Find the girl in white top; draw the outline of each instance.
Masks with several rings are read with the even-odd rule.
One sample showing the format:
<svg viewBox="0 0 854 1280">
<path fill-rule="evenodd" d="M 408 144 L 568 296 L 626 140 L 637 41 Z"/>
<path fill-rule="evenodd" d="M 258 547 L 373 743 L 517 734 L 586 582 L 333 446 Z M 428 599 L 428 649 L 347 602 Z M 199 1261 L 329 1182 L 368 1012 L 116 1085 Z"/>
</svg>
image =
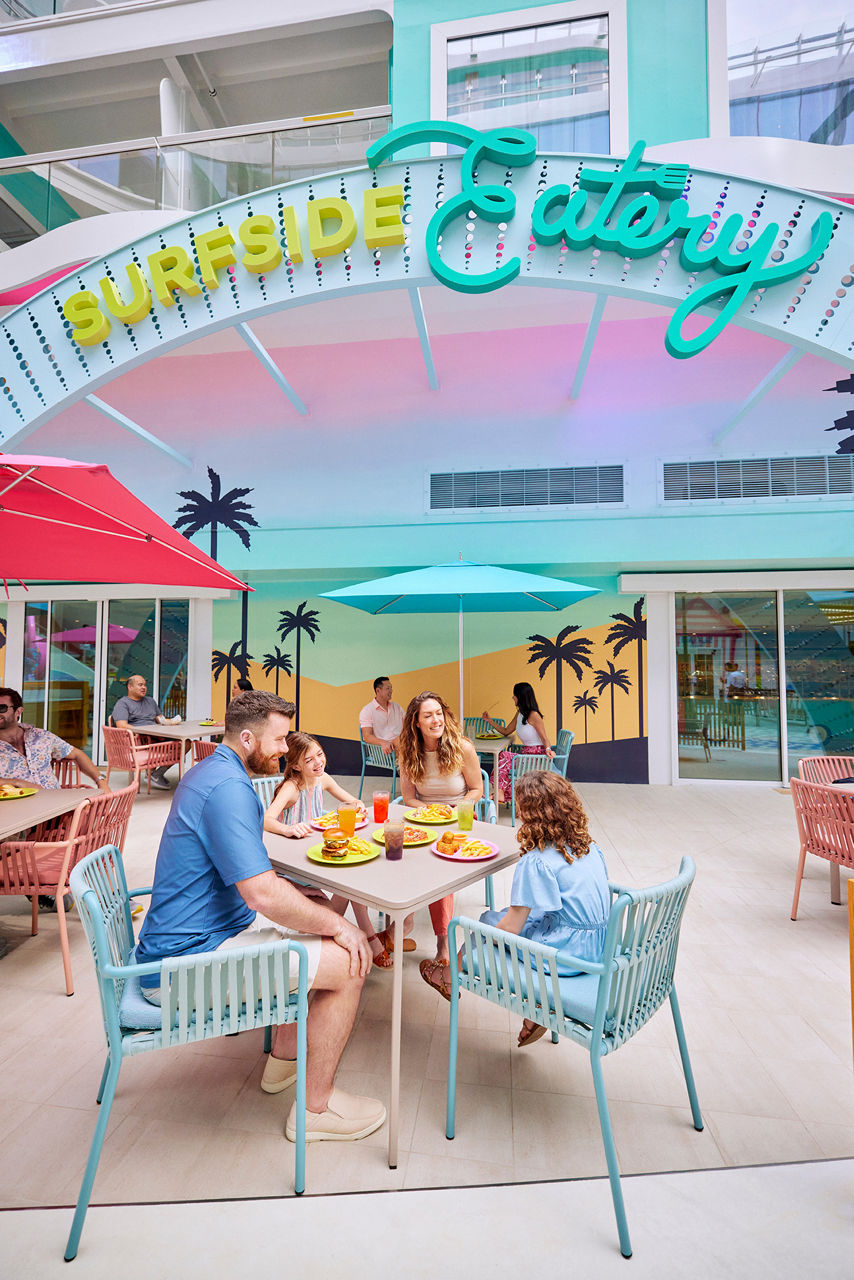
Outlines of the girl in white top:
<svg viewBox="0 0 854 1280">
<path fill-rule="evenodd" d="M 555 753 L 550 745 L 542 715 L 538 707 L 534 690 L 530 683 L 520 682 L 513 686 L 513 701 L 517 709 L 510 723 L 503 726 L 491 720 L 485 711 L 481 717 L 497 732 L 505 736 L 517 735 L 522 745 L 522 754 L 543 754 L 552 759 Z M 498 782 L 497 789 L 502 799 L 509 803 L 511 784 L 510 777 L 514 752 L 502 750 L 499 754 Z"/>
<path fill-rule="evenodd" d="M 264 830 L 297 839 L 312 834 L 311 821 L 320 817 L 324 811 L 324 792 L 328 794 L 341 804 L 354 804 L 362 817 L 365 811 L 360 801 L 348 793 L 325 771 L 326 761 L 325 753 L 318 741 L 306 733 L 294 732 L 287 737 L 287 762 L 283 780 L 264 816 Z M 366 907 L 335 894 L 327 904 L 343 916 L 348 905 L 352 906 L 357 925 L 366 935 L 372 952 L 374 965 L 388 969 L 393 963 L 382 942 L 374 931 Z"/>
</svg>

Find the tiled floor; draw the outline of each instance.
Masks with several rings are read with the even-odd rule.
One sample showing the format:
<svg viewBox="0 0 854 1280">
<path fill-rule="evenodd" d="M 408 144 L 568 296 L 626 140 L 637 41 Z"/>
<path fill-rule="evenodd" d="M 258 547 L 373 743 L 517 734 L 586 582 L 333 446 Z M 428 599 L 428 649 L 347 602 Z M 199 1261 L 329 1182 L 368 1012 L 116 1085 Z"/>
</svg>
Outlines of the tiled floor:
<svg viewBox="0 0 854 1280">
<path fill-rule="evenodd" d="M 682 932 L 677 982 L 706 1130 L 693 1131 L 668 1010 L 604 1065 L 622 1171 L 636 1175 L 854 1156 L 854 1098 L 845 910 L 830 905 L 827 868 L 813 860 L 807 867 L 797 924 L 789 919 L 797 843 L 790 796 L 772 788 L 716 784 L 664 788 L 589 784 L 580 788 L 612 879 L 643 885 L 670 876 L 686 852 L 699 868 Z M 427 913 L 415 922 L 419 951 L 405 958 L 401 1159 L 396 1171 L 386 1168 L 384 1129 L 359 1144 L 318 1144 L 308 1152 L 308 1191 L 314 1194 L 443 1187 L 596 1177 L 605 1171 L 588 1062 L 577 1046 L 545 1040 L 520 1052 L 507 1013 L 471 997 L 463 997 L 456 1140 L 443 1138 L 448 1006 L 421 983 L 416 962 L 431 951 Z M 263 1067 L 261 1035 L 250 1034 L 130 1060 L 124 1065 L 92 1204 L 291 1196 L 293 1151 L 281 1134 L 291 1095 L 267 1096 L 257 1088 Z M 73 1204 L 90 1139 L 104 1050 L 91 963 L 77 920 L 70 923 L 76 995 L 64 997 L 55 916 L 42 916 L 41 933 L 31 940 L 24 902 L 0 898 L 0 932 L 10 940 L 10 952 L 0 964 L 0 1207 L 52 1206 Z M 390 972 L 373 970 L 338 1078 L 344 1088 L 386 1097 Z M 138 798 L 126 852 L 129 882 L 148 884 L 169 795 Z M 474 915 L 484 908 L 478 887 L 459 895 L 457 910 Z M 496 903 L 506 902 L 511 872 L 496 876 Z"/>
</svg>

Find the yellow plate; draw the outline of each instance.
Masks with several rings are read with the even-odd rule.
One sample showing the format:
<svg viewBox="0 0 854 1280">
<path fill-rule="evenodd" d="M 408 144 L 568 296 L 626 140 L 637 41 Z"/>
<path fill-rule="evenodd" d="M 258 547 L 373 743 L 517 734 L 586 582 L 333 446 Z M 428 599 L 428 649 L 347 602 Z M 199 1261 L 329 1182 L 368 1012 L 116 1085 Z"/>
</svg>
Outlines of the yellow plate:
<svg viewBox="0 0 854 1280">
<path fill-rule="evenodd" d="M 432 834 L 424 833 L 424 838 L 413 841 L 404 841 L 404 848 L 411 848 L 426 845 L 432 843 L 433 839 Z M 384 845 L 384 832 L 383 828 L 377 828 L 372 834 L 372 839 L 378 843 Z"/>
<path fill-rule="evenodd" d="M 200 726 L 208 727 L 219 723 L 211 719 L 204 719 L 199 721 Z"/>
<path fill-rule="evenodd" d="M 506 735 L 495 733 L 479 733 L 475 735 L 477 740 L 486 741 L 501 741 Z"/>
<path fill-rule="evenodd" d="M 0 800 L 12 800 L 26 797 L 34 795 L 37 793 L 37 788 L 31 787 L 26 787 L 14 794 L 0 794 Z"/>
<path fill-rule="evenodd" d="M 369 849 L 365 852 L 359 851 L 346 854 L 344 858 L 330 858 L 323 855 L 323 843 L 319 843 L 310 847 L 307 851 L 308 858 L 314 862 L 327 866 L 347 866 L 369 861 L 379 856 L 379 849 Z"/>
<path fill-rule="evenodd" d="M 451 825 L 457 821 L 457 812 L 456 807 L 452 807 L 452 812 L 450 817 L 446 818 L 429 818 L 417 816 L 417 809 L 409 809 L 404 811 L 404 818 L 409 822 L 417 826 L 442 825 Z"/>
</svg>

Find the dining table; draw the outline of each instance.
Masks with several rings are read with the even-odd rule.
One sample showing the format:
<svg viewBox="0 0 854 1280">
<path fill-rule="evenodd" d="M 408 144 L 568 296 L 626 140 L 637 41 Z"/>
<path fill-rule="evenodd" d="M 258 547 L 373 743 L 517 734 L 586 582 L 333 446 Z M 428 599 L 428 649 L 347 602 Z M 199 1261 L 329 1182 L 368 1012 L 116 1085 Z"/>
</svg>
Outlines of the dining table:
<svg viewBox="0 0 854 1280">
<path fill-rule="evenodd" d="M 397 1167 L 399 1139 L 400 1067 L 403 987 L 403 922 L 409 914 L 517 862 L 520 853 L 515 831 L 508 826 L 474 821 L 472 831 L 474 838 L 497 846 L 497 853 L 487 861 L 451 860 L 435 855 L 431 845 L 447 830 L 458 831 L 456 822 L 422 828 L 430 833 L 431 841 L 417 847 L 405 847 L 402 859 L 395 861 L 385 858 L 384 847 L 378 844 L 379 855 L 372 860 L 350 865 L 326 861 L 319 863 L 309 859 L 307 850 L 322 843 L 321 832 L 297 840 L 265 831 L 264 842 L 273 867 L 287 876 L 384 912 L 391 922 L 394 944 L 391 990 L 391 1019 L 388 1126 L 388 1167 Z M 359 833 L 370 842 L 378 824 L 371 823 Z M 403 817 L 403 808 L 393 805 L 389 812 L 390 819 Z M 421 825 L 413 819 L 405 819 L 412 827 Z"/>
<path fill-rule="evenodd" d="M 487 735 L 479 736 L 471 730 L 467 735 L 479 754 L 492 754 L 493 764 L 491 790 L 491 798 L 497 803 L 497 783 L 500 752 L 509 750 L 516 740 L 515 733 L 507 736 L 493 735 Z"/>
<path fill-rule="evenodd" d="M 0 843 L 7 840 L 38 825 L 43 822 L 71 811 L 83 800 L 91 798 L 99 793 L 96 789 L 85 787 L 61 788 L 38 788 L 33 795 L 0 800 Z M 27 786 L 26 782 L 20 782 L 21 787 Z"/>
<path fill-rule="evenodd" d="M 167 724 L 155 723 L 134 723 L 130 727 L 134 733 L 144 734 L 157 738 L 182 740 L 189 743 L 196 739 L 218 736 L 224 734 L 224 722 L 208 722 L 197 720 L 187 720 Z"/>
</svg>

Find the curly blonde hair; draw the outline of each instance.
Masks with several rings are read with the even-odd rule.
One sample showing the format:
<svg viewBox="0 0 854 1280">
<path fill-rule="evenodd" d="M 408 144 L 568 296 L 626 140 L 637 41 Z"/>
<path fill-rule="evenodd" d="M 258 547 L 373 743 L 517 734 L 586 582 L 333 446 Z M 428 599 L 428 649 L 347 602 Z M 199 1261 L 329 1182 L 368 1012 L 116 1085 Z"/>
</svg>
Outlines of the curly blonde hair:
<svg viewBox="0 0 854 1280">
<path fill-rule="evenodd" d="M 423 737 L 417 723 L 422 704 L 429 699 L 439 703 L 444 716 L 444 730 L 439 741 L 437 755 L 440 774 L 451 774 L 461 771 L 463 763 L 463 746 L 464 738 L 457 720 L 449 706 L 440 695 L 430 691 L 423 691 L 411 700 L 405 713 L 403 725 L 399 738 L 399 756 L 401 773 L 405 772 L 414 784 L 424 776 L 424 746 Z"/>
<path fill-rule="evenodd" d="M 516 803 L 521 819 L 518 841 L 523 854 L 535 848 L 542 850 L 553 844 L 569 864 L 586 855 L 592 842 L 588 829 L 587 817 L 575 789 L 562 775 L 554 772 L 537 771 L 523 775 L 515 786 Z"/>
</svg>

